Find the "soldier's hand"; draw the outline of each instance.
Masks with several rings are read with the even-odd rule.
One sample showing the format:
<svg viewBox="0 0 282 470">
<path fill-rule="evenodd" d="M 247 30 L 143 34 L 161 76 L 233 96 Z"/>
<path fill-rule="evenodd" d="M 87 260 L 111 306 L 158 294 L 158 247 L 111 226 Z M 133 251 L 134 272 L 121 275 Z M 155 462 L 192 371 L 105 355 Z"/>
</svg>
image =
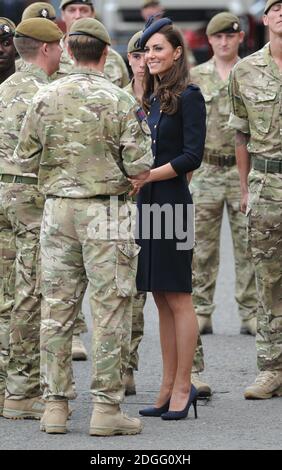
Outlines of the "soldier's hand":
<svg viewBox="0 0 282 470">
<path fill-rule="evenodd" d="M 133 196 L 139 193 L 140 189 L 148 182 L 150 175 L 150 171 L 145 171 L 131 178 L 128 178 L 128 179 L 132 185 L 133 189 L 130 191 L 129 196 Z"/>
<path fill-rule="evenodd" d="M 246 214 L 248 202 L 249 195 L 247 191 L 246 193 L 242 193 L 241 198 L 241 212 L 245 214 Z"/>
</svg>

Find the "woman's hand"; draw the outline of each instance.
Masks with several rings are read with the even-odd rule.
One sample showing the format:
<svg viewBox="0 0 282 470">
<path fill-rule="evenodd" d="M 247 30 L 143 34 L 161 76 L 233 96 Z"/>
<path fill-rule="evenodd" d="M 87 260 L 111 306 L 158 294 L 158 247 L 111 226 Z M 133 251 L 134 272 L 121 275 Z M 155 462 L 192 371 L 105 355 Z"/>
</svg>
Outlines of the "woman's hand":
<svg viewBox="0 0 282 470">
<path fill-rule="evenodd" d="M 133 189 L 130 191 L 129 196 L 133 196 L 139 193 L 140 189 L 147 183 L 149 182 L 150 173 L 150 169 L 149 171 L 147 171 L 128 179 L 132 185 Z"/>
</svg>

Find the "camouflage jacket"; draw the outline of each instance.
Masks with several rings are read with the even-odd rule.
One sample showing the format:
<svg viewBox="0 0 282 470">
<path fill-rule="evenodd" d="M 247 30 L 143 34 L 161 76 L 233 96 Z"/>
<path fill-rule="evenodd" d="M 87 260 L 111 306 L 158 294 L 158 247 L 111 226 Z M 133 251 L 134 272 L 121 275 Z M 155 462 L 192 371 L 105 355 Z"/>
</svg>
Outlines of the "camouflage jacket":
<svg viewBox="0 0 282 470">
<path fill-rule="evenodd" d="M 33 64 L 25 63 L 24 70 L 17 72 L 9 77 L 0 87 L 0 107 L 1 111 L 0 132 L 0 174 L 22 175 L 22 169 L 13 161 L 12 157 L 17 144 L 21 127 L 29 104 L 40 87 L 49 83 L 49 78 L 43 70 Z"/>
<path fill-rule="evenodd" d="M 134 82 L 134 77 L 129 84 L 125 87 L 124 86 L 124 91 L 125 91 L 135 98 L 136 102 L 141 106 L 142 103 L 138 100 L 134 92 L 133 86 Z"/>
<path fill-rule="evenodd" d="M 219 75 L 216 68 L 215 59 L 213 58 L 207 62 L 193 68 L 190 71 L 192 81 L 197 84 L 200 88 L 205 100 L 207 115 L 207 131 L 205 145 L 205 154 L 213 154 L 221 156 L 229 156 L 235 154 L 235 131 L 228 126 L 228 122 L 230 113 L 230 105 L 228 93 L 228 80 L 223 81 Z"/>
<path fill-rule="evenodd" d="M 262 49 L 243 59 L 234 67 L 230 79 L 230 87 L 229 91 L 231 100 L 231 112 L 229 125 L 233 128 L 250 135 L 248 150 L 250 154 L 263 156 L 264 158 L 277 159 L 281 159 L 282 155 L 282 76 L 277 65 L 271 56 L 270 51 L 269 42 Z"/>
<path fill-rule="evenodd" d="M 104 73 L 107 78 L 113 83 L 117 86 L 121 88 L 125 87 L 129 81 L 129 76 L 127 68 L 125 63 L 121 56 L 115 51 L 111 48 L 109 48 L 109 53 L 105 64 Z M 69 55 L 66 48 L 65 43 L 62 43 L 63 52 L 61 58 L 59 71 L 57 73 L 57 77 L 54 76 L 54 78 L 61 78 L 72 72 L 75 66 L 73 61 Z"/>
<path fill-rule="evenodd" d="M 117 195 L 125 192 L 131 188 L 126 175 L 135 175 L 149 169 L 153 162 L 150 131 L 143 114 L 137 111 L 136 101 L 128 94 L 108 81 L 103 74 L 90 70 L 77 68 L 68 76 L 54 82 L 40 91 L 34 98 L 22 127 L 18 145 L 14 157 L 26 172 L 38 172 L 39 188 L 44 194 L 75 198 L 85 198 L 97 195 Z"/>
</svg>

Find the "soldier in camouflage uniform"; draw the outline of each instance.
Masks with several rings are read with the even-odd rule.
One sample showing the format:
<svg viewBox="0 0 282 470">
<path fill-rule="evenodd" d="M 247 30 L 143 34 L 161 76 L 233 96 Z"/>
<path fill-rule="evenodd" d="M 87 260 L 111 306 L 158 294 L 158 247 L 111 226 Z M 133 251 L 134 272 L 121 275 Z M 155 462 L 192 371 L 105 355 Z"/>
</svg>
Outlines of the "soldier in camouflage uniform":
<svg viewBox="0 0 282 470">
<path fill-rule="evenodd" d="M 4 397 L 6 382 L 6 373 L 7 363 L 9 356 L 9 336 L 11 311 L 14 304 L 14 263 L 16 254 L 15 249 L 15 243 L 14 236 L 9 223 L 7 224 L 0 201 L 0 416 L 2 415 L 4 402 Z M 0 66 L 0 84 L 4 82 L 7 78 L 15 72 L 15 50 L 13 42 L 13 37 L 15 26 L 12 21 L 4 17 L 0 17 L 0 59 L 2 59 Z M 0 194 L 3 183 L 1 183 L 1 173 L 0 176 Z M 3 122 L 1 118 L 0 125 L 0 129 Z M 1 159 L 0 161 L 0 172 L 1 170 Z"/>
<path fill-rule="evenodd" d="M 60 6 L 62 13 L 62 18 L 66 25 L 67 33 L 68 33 L 73 22 L 81 18 L 87 18 L 91 17 L 95 18 L 95 10 L 92 0 L 62 0 Z M 109 47 L 109 52 L 105 66 L 104 72 L 106 77 L 114 84 L 122 88 L 128 84 L 129 78 L 127 68 L 125 63 L 121 56 L 113 49 Z M 72 71 L 73 65 L 73 61 L 70 57 L 67 50 L 66 40 L 65 38 L 59 73 L 60 76 L 65 75 Z"/>
<path fill-rule="evenodd" d="M 15 157 L 25 171 L 32 172 L 39 170 L 39 189 L 47 197 L 43 217 L 41 239 L 43 304 L 42 311 L 41 344 L 41 364 L 42 384 L 47 404 L 41 424 L 41 430 L 51 433 L 65 433 L 68 410 L 68 400 L 76 397 L 72 378 L 71 341 L 76 313 L 76 305 L 83 296 L 88 280 L 90 302 L 94 325 L 93 344 L 93 378 L 91 388 L 94 400 L 94 408 L 90 426 L 90 435 L 136 434 L 142 430 L 140 420 L 127 417 L 121 413 L 119 406 L 123 399 L 122 375 L 128 363 L 131 332 L 133 296 L 136 292 L 135 280 L 139 247 L 135 244 L 134 232 L 121 231 L 131 226 L 134 207 L 126 197 L 129 186 L 127 175 L 142 174 L 146 177 L 153 162 L 149 129 L 131 96 L 108 81 L 102 74 L 110 38 L 103 25 L 93 18 L 77 20 L 70 29 L 69 45 L 77 62 L 72 73 L 48 86 L 34 98 L 32 106 L 23 126 Z M 111 195 L 115 197 L 115 207 L 119 210 L 118 217 L 113 214 Z"/>
<path fill-rule="evenodd" d="M 260 50 L 239 62 L 232 71 L 230 85 L 231 107 L 230 126 L 236 130 L 236 152 L 241 184 L 241 208 L 248 218 L 249 240 L 252 258 L 254 263 L 258 290 L 259 306 L 257 320 L 257 361 L 259 373 L 254 383 L 245 389 L 245 399 L 264 399 L 282 395 L 282 217 L 282 140 L 281 108 L 282 96 L 282 52 L 281 48 L 282 28 L 282 2 L 268 0 L 265 7 L 264 24 L 269 27 L 270 41 Z"/>
<path fill-rule="evenodd" d="M 29 102 L 40 87 L 48 83 L 49 78 L 59 66 L 61 51 L 59 43 L 62 33 L 53 22 L 43 19 L 23 21 L 16 29 L 14 42 L 26 63 L 26 71 L 17 72 L 8 78 L 0 87 L 1 124 L 0 131 L 0 154 L 1 188 L 0 199 L 4 228 L 11 238 L 14 233 L 16 249 L 15 301 L 10 320 L 10 339 L 6 330 L 6 343 L 10 345 L 9 361 L 7 365 L 6 392 L 3 415 L 8 418 L 40 418 L 44 410 L 44 404 L 40 398 L 39 367 L 40 297 L 38 266 L 38 252 L 39 236 L 44 200 L 38 191 L 36 173 L 25 175 L 21 169 L 13 160 L 13 153 L 16 146 L 20 130 Z"/>
<path fill-rule="evenodd" d="M 240 28 L 239 18 L 230 13 L 224 12 L 216 15 L 212 18 L 207 27 L 207 33 L 214 55 L 209 61 L 191 69 L 191 80 L 199 85 L 204 96 L 207 110 L 207 132 L 203 164 L 193 177 L 191 184 L 195 206 L 196 245 L 193 258 L 195 279 L 194 284 L 193 299 L 198 318 L 200 334 L 212 333 L 212 316 L 215 306 L 213 301 L 219 265 L 220 232 L 224 208 L 226 205 L 233 240 L 236 276 L 236 291 L 235 296 L 239 309 L 241 320 L 241 333 L 256 335 L 256 325 L 257 299 L 254 270 L 251 261 L 247 256 L 247 228 L 244 216 L 240 211 L 240 184 L 238 171 L 236 164 L 234 146 L 235 132 L 228 127 L 230 108 L 228 93 L 228 80 L 231 69 L 238 60 L 238 49 L 244 38 L 244 33 Z"/>
<path fill-rule="evenodd" d="M 124 376 L 125 395 L 131 395 L 136 394 L 136 388 L 134 378 L 134 370 L 138 370 L 139 355 L 138 354 L 138 348 L 144 333 L 144 316 L 143 312 L 146 300 L 146 292 L 138 292 L 134 298 L 133 306 L 132 329 L 129 364 Z M 128 60 L 133 73 L 133 77 L 131 81 L 124 89 L 127 92 L 134 97 L 139 105 L 141 106 L 143 91 L 142 81 L 143 79 L 145 67 L 144 55 L 144 51 L 139 48 L 136 43 L 141 36 L 142 31 L 139 31 L 131 38 L 128 44 Z"/>
<path fill-rule="evenodd" d="M 95 10 L 92 0 L 62 0 L 60 6 L 62 13 L 62 18 L 65 22 L 68 33 L 73 22 L 81 18 L 95 17 Z M 109 47 L 109 52 L 104 71 L 105 75 L 111 82 L 120 87 L 124 87 L 128 84 L 129 78 L 127 68 L 121 56 L 116 51 Z M 73 341 L 73 359 L 87 359 L 86 351 L 79 335 L 87 331 L 87 328 L 84 316 L 82 312 L 80 312 L 76 320 Z M 60 64 L 60 68 L 57 74 L 57 78 L 61 78 L 71 72 L 73 71 L 74 63 L 67 50 L 67 37 L 62 43 L 63 51 Z"/>
</svg>

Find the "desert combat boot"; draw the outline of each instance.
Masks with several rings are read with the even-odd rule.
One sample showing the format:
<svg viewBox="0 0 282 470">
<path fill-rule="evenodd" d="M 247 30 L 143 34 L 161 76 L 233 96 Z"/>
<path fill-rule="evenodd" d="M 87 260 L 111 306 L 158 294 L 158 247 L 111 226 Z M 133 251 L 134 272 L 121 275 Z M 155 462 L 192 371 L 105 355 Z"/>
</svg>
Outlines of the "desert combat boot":
<svg viewBox="0 0 282 470">
<path fill-rule="evenodd" d="M 72 344 L 72 359 L 74 360 L 78 360 L 82 361 L 87 360 L 87 352 L 83 343 L 79 335 L 73 335 Z"/>
<path fill-rule="evenodd" d="M 45 403 L 41 396 L 30 398 L 17 400 L 13 399 L 4 399 L 3 415 L 5 418 L 12 419 L 41 419 L 45 409 Z"/>
<path fill-rule="evenodd" d="M 257 321 L 256 317 L 253 317 L 248 320 L 243 320 L 241 324 L 240 333 L 241 334 L 248 334 L 254 336 L 256 336 L 257 330 Z"/>
<path fill-rule="evenodd" d="M 255 382 L 251 385 L 246 388 L 243 396 L 247 399 L 266 399 L 271 398 L 275 396 L 282 396 L 282 371 L 261 371 L 256 378 Z"/>
<path fill-rule="evenodd" d="M 208 334 L 213 334 L 212 320 L 211 315 L 197 315 L 198 324 L 199 328 L 199 332 L 201 335 Z"/>
<path fill-rule="evenodd" d="M 46 408 L 40 424 L 40 430 L 45 432 L 49 434 L 65 434 L 67 431 L 66 423 L 69 415 L 68 402 L 67 400 L 48 400 L 46 403 Z"/>
<path fill-rule="evenodd" d="M 198 399 L 205 399 L 210 398 L 212 394 L 211 389 L 211 387 L 206 383 L 201 380 L 198 372 L 193 372 L 191 375 L 191 381 L 193 385 L 194 385 L 198 392 Z"/>
<path fill-rule="evenodd" d="M 142 430 L 142 425 L 140 420 L 136 418 L 131 418 L 127 416 L 120 410 L 120 406 L 117 404 L 114 405 L 110 404 L 99 403 L 95 403 L 94 408 L 91 419 L 89 431 L 90 435 L 99 436 L 127 435 L 139 434 Z"/>
</svg>

